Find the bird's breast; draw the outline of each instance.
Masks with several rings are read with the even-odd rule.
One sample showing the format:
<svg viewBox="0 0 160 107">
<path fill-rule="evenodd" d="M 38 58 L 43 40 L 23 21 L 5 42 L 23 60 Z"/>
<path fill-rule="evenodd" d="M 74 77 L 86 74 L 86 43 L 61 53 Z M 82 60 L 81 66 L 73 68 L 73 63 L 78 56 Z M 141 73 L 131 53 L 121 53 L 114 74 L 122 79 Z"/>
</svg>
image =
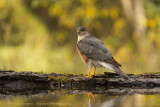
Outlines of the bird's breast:
<svg viewBox="0 0 160 107">
<path fill-rule="evenodd" d="M 87 56 L 80 52 L 80 51 L 76 45 L 76 48 L 83 62 L 83 63 L 88 64 L 89 58 Z"/>
</svg>

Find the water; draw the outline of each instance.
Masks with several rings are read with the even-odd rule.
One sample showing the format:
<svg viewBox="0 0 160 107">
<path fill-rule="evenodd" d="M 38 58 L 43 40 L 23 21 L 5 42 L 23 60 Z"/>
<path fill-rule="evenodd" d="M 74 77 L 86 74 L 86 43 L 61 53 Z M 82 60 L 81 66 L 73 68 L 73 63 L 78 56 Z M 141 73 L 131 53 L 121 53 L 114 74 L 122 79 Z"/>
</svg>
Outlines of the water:
<svg viewBox="0 0 160 107">
<path fill-rule="evenodd" d="M 37 106 L 54 107 L 160 107 L 160 95 L 154 93 L 150 94 L 145 92 L 145 93 L 140 92 L 135 89 L 138 92 L 128 91 L 115 91 L 107 90 L 92 92 L 93 91 L 79 90 L 58 90 L 42 92 L 34 94 L 31 92 L 27 92 L 27 94 L 23 95 L 22 95 L 19 93 L 7 95 L 0 95 L 0 107 L 29 107 L 27 106 L 33 107 Z"/>
</svg>

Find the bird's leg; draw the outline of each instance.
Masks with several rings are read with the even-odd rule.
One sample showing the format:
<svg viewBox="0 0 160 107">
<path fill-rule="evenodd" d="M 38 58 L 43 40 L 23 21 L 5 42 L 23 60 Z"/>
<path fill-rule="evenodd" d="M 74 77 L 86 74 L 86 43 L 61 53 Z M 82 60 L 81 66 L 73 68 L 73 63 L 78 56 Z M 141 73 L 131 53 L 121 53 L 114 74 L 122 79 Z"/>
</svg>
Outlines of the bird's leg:
<svg viewBox="0 0 160 107">
<path fill-rule="evenodd" d="M 93 68 L 95 68 L 94 71 L 93 75 L 96 76 L 97 76 L 96 71 L 96 67 Z"/>
<path fill-rule="evenodd" d="M 89 67 L 88 76 L 87 77 L 91 78 L 90 71 L 92 66 L 91 65 L 91 64 L 92 63 L 90 59 L 88 62 L 88 69 Z"/>
<path fill-rule="evenodd" d="M 85 77 L 91 78 L 90 72 L 90 68 L 88 71 L 88 76 Z"/>
</svg>

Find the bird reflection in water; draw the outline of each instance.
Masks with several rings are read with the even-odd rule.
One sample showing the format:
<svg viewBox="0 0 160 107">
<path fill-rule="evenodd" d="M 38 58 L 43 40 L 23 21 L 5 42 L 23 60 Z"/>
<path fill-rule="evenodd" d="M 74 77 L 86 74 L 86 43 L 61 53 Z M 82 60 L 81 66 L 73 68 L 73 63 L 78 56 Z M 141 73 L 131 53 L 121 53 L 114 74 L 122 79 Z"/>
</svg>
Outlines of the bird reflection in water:
<svg viewBox="0 0 160 107">
<path fill-rule="evenodd" d="M 123 93 L 120 95 L 118 95 L 118 96 L 111 99 L 108 99 L 101 103 L 97 102 L 96 101 L 96 97 L 97 95 L 90 92 L 88 94 L 88 99 L 89 97 L 88 102 L 88 107 L 119 107 L 121 103 L 129 94 L 128 92 Z"/>
</svg>

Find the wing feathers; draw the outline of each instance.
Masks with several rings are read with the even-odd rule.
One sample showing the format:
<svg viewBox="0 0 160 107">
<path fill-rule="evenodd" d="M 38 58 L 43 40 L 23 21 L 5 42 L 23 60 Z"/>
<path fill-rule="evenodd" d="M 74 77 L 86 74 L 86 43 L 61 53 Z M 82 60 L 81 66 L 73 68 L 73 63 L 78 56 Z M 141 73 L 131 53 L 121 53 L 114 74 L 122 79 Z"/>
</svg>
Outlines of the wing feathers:
<svg viewBox="0 0 160 107">
<path fill-rule="evenodd" d="M 95 37 L 91 36 L 90 36 L 86 37 L 87 38 L 81 40 L 77 43 L 77 47 L 81 52 L 82 53 L 88 57 L 95 60 L 102 61 L 106 61 L 104 62 L 109 63 L 119 67 L 121 66 L 113 57 L 111 53 L 107 47 L 103 44 L 103 42 Z"/>
</svg>

